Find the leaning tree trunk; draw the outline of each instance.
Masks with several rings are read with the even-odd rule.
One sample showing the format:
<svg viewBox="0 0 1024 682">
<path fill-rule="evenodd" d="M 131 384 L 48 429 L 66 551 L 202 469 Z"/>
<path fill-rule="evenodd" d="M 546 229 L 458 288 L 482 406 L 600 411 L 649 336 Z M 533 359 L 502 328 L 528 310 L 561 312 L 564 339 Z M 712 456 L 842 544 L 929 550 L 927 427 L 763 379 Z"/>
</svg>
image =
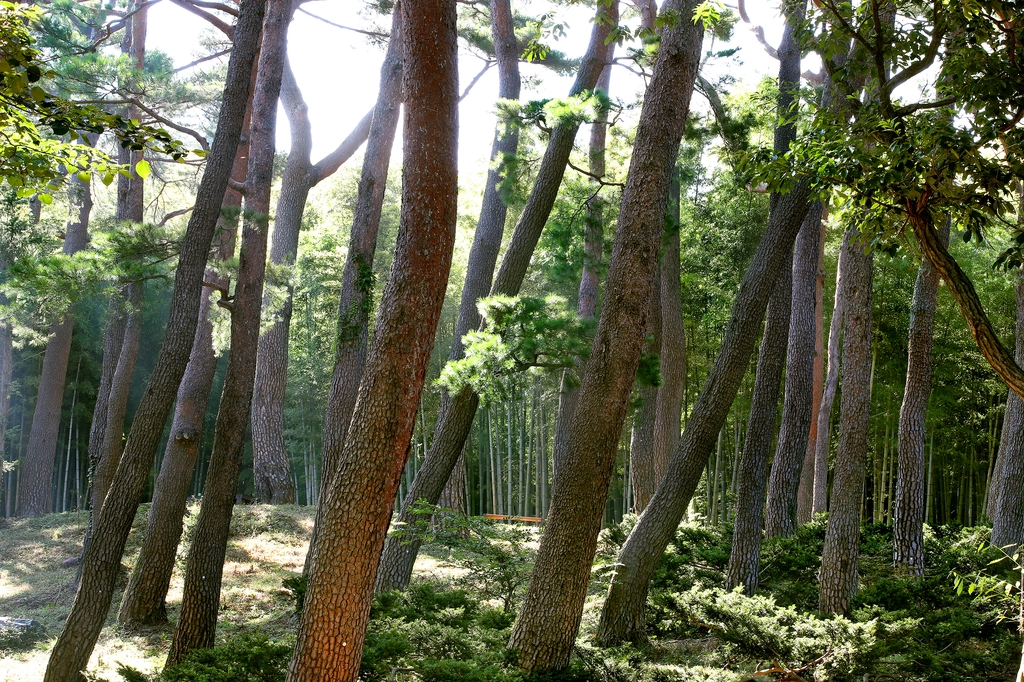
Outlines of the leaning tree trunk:
<svg viewBox="0 0 1024 682">
<path fill-rule="evenodd" d="M 83 554 L 82 575 L 70 613 L 51 651 L 44 682 L 77 682 L 86 666 L 103 625 L 121 568 L 120 560 L 153 459 L 190 354 L 199 312 L 204 271 L 239 138 L 249 92 L 249 80 L 255 57 L 264 10 L 263 3 L 256 0 L 241 0 L 216 134 L 181 247 L 164 342 L 135 416 L 120 464 L 103 507 L 94 524 L 93 539 Z"/>
<path fill-rule="evenodd" d="M 218 409 L 212 452 L 200 509 L 189 550 L 181 609 L 166 665 L 176 666 L 190 650 L 213 647 L 220 602 L 220 591 L 229 529 L 242 462 L 253 391 L 266 266 L 275 147 L 276 118 L 287 42 L 287 33 L 292 15 L 292 0 L 268 0 L 264 22 L 251 115 L 249 160 L 244 188 L 245 206 L 236 286 L 231 304 L 231 342 L 229 359 Z"/>
<path fill-rule="evenodd" d="M 605 299 L 591 353 L 585 368 L 577 406 L 573 414 L 563 467 L 555 479 L 551 506 L 527 593 L 508 646 L 516 651 L 520 667 L 529 673 L 557 670 L 567 667 L 580 623 L 608 489 L 632 387 L 639 362 L 652 301 L 671 175 L 687 116 L 698 69 L 704 26 L 689 20 L 694 4 L 688 0 L 672 0 L 666 9 L 687 18 L 663 32 L 651 81 L 645 94 L 620 211 L 609 268 Z"/>
<path fill-rule="evenodd" d="M 999 488 L 1000 492 L 994 508 L 992 538 L 992 544 L 999 547 L 1006 547 L 1008 552 L 1012 554 L 1014 550 L 1024 539 L 1024 400 L 1011 391 L 1007 399 L 1002 432 L 1000 457 L 1002 464 L 999 472 L 1000 480 Z M 1024 277 L 1018 276 L 1016 287 L 1016 354 L 1018 362 L 1024 362 Z"/>
<path fill-rule="evenodd" d="M 857 586 L 861 510 L 870 426 L 872 310 L 872 255 L 866 252 L 863 244 L 858 244 L 859 233 L 847 232 L 843 247 L 847 252 L 844 272 L 842 378 L 843 388 L 840 409 L 840 428 L 829 517 L 819 574 L 819 611 L 828 614 L 847 614 Z"/>
<path fill-rule="evenodd" d="M 117 364 L 112 376 L 107 401 L 107 412 L 100 456 L 93 475 L 91 507 L 95 516 L 101 510 L 122 453 L 122 444 L 127 405 L 141 338 L 142 314 L 142 282 L 132 282 L 126 285 L 124 337 L 118 355 Z"/>
<path fill-rule="evenodd" d="M 259 337 L 251 424 L 252 430 L 253 474 L 256 497 L 262 502 L 274 504 L 294 504 L 296 495 L 284 439 L 284 408 L 286 393 L 289 333 L 293 302 L 293 290 L 290 282 L 286 287 L 283 303 L 271 325 Z M 291 142 L 275 212 L 269 255 L 272 264 L 289 266 L 295 263 L 303 215 L 309 192 L 315 185 L 332 174 L 355 153 L 368 136 L 373 113 L 367 114 L 336 150 L 315 165 L 311 162 L 312 134 L 307 108 L 286 57 L 280 97 L 289 123 Z M 264 297 L 264 312 L 270 303 L 269 295 Z"/>
<path fill-rule="evenodd" d="M 816 328 L 815 303 L 819 248 L 821 205 L 815 202 L 809 209 L 795 243 L 792 279 L 792 306 L 785 376 L 786 380 L 784 403 L 778 442 L 772 464 L 767 501 L 765 530 L 768 537 L 788 536 L 796 531 L 798 495 L 803 463 L 806 456 L 812 414 Z"/>
<path fill-rule="evenodd" d="M 738 474 L 736 510 L 732 545 L 726 580 L 727 589 L 742 586 L 745 594 L 752 595 L 758 587 L 766 492 L 769 469 L 769 455 L 776 431 L 780 386 L 786 358 L 786 338 L 791 337 L 791 311 L 794 288 L 793 267 L 783 267 L 768 305 L 764 332 L 759 351 L 750 414 Z"/>
<path fill-rule="evenodd" d="M 402 34 L 404 13 L 396 8 L 393 12 L 391 38 L 380 76 L 380 90 L 374 111 L 361 175 L 346 261 L 343 273 L 338 320 L 338 343 L 323 430 L 323 490 L 330 486 L 338 464 L 337 458 L 344 444 L 365 366 L 368 344 L 368 331 L 374 286 L 373 267 L 379 225 L 391 154 L 403 99 L 403 70 L 405 62 Z M 307 557 L 311 556 L 313 545 L 312 540 Z"/>
<path fill-rule="evenodd" d="M 554 203 L 573 145 L 579 124 L 574 121 L 560 124 L 553 130 L 533 188 L 514 231 L 490 291 L 492 295 L 514 296 L 518 293 L 534 250 Z M 421 498 L 431 504 L 436 504 L 465 445 L 478 405 L 478 395 L 468 388 L 450 397 L 446 408 L 442 404 L 430 448 L 406 498 L 410 505 Z M 603 69 L 608 48 L 604 43 L 617 19 L 617 2 L 607 8 L 598 7 L 598 13 L 609 16 L 610 22 L 595 22 L 589 45 L 569 95 L 576 95 L 595 86 Z M 383 561 L 377 588 L 381 590 L 401 588 L 408 584 L 419 545 L 414 539 L 406 547 L 389 545 L 387 558 Z M 470 265 L 479 264 L 473 282 L 489 281 L 493 263 L 488 266 L 482 245 L 479 261 L 470 260 Z M 411 516 L 410 508 L 403 508 L 398 520 L 408 522 Z M 487 239 L 487 253 L 495 249 L 492 232 Z M 472 313 L 467 308 L 467 325 Z M 478 292 L 487 291 L 481 286 Z"/>
<path fill-rule="evenodd" d="M 923 262 L 919 269 L 912 298 L 908 345 L 908 361 L 906 381 L 898 428 L 898 453 L 896 493 L 894 503 L 894 564 L 914 577 L 923 575 L 924 563 L 923 530 L 925 506 L 925 436 L 927 407 L 931 390 L 933 329 L 938 291 L 938 274 L 929 262 Z M 948 244 L 949 226 L 948 219 L 942 237 Z"/>
<path fill-rule="evenodd" d="M 824 252 L 826 233 L 825 209 L 822 205 L 819 230 L 819 245 L 815 291 L 814 315 L 815 321 L 815 340 L 813 369 L 811 421 L 799 488 L 798 498 L 797 521 L 801 525 L 810 522 L 813 517 L 813 503 L 815 475 L 815 456 L 818 437 L 818 416 L 821 408 L 824 376 L 823 301 L 824 277 Z"/>
<path fill-rule="evenodd" d="M 200 447 L 208 403 L 216 371 L 217 359 L 213 347 L 211 309 L 215 292 L 229 290 L 230 278 L 211 267 L 206 270 L 205 281 L 211 286 L 204 290 L 191 354 L 177 394 L 169 437 L 156 481 L 142 545 L 119 608 L 118 623 L 129 626 L 162 624 L 167 621 L 166 600 L 181 535 L 189 490 Z M 234 188 L 227 188 L 222 202 L 223 214 L 217 241 L 217 258 L 221 263 L 233 257 L 237 227 L 236 220 L 242 197 Z M 231 176 L 246 177 L 248 162 L 248 111 L 243 127 L 246 139 L 238 146 Z"/>
<path fill-rule="evenodd" d="M 664 467 L 658 467 L 655 458 L 655 425 L 657 410 L 658 387 L 650 385 L 637 385 L 636 390 L 640 403 L 634 412 L 634 421 L 631 431 L 629 449 L 629 466 L 633 503 L 632 511 L 637 514 L 642 513 L 654 492 L 664 473 Z M 644 353 L 658 353 L 662 346 L 661 324 L 660 275 L 656 267 L 654 278 L 650 308 L 646 331 L 644 346 Z"/>
<path fill-rule="evenodd" d="M 74 324 L 74 310 L 68 310 L 61 319 L 51 325 L 43 361 L 36 402 L 30 429 L 29 438 L 19 475 L 17 516 L 32 517 L 50 513 L 52 504 L 52 492 L 51 485 L 67 368 L 71 347 Z M 69 181 L 69 195 L 71 212 L 64 239 L 63 254 L 70 255 L 86 248 L 89 240 L 88 231 L 90 213 L 93 205 L 90 184 L 75 177 Z"/>
<path fill-rule="evenodd" d="M 392 508 L 408 452 L 450 270 L 457 222 L 457 138 L 458 92 L 456 16 L 454 0 L 423 0 L 400 3 L 406 95 L 401 227 L 392 268 L 382 299 L 351 423 L 343 443 L 331 455 L 337 466 L 321 498 L 303 613 L 288 678 L 292 682 L 319 680 L 355 681 L 358 675 L 377 568 Z"/>
<path fill-rule="evenodd" d="M 669 193 L 668 211 L 660 265 L 661 337 L 660 365 L 662 385 L 658 389 L 656 414 L 654 430 L 654 459 L 657 482 L 661 480 L 679 441 L 683 401 L 686 388 L 687 363 L 685 330 L 683 324 L 680 263 L 680 185 L 678 172 L 673 172 Z"/>
<path fill-rule="evenodd" d="M 597 636 L 599 642 L 606 646 L 626 641 L 646 640 L 643 618 L 649 580 L 684 514 L 746 371 L 778 272 L 791 264 L 793 243 L 809 207 L 809 182 L 801 179 L 786 195 L 771 195 L 768 225 L 741 285 L 720 351 L 691 414 L 685 430 L 664 477 L 648 507 L 627 539 L 619 556 L 615 573 L 602 609 Z M 798 83 L 799 74 L 780 66 L 780 112 L 789 111 L 785 99 L 793 89 L 784 85 Z M 795 125 L 776 126 L 775 149 L 785 151 L 795 136 Z M 826 87 L 822 105 L 832 106 L 831 89 Z"/>
</svg>

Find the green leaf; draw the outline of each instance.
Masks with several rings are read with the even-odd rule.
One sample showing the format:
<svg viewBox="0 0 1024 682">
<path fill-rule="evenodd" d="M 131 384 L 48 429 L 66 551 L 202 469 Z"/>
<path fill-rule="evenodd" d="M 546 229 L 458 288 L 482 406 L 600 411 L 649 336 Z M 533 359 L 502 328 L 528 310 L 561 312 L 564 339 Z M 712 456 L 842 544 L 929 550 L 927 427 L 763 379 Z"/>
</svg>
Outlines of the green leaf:
<svg viewBox="0 0 1024 682">
<path fill-rule="evenodd" d="M 149 177 L 151 173 L 151 167 L 149 163 L 144 159 L 136 163 L 135 167 L 135 171 L 140 177 L 144 179 Z"/>
</svg>

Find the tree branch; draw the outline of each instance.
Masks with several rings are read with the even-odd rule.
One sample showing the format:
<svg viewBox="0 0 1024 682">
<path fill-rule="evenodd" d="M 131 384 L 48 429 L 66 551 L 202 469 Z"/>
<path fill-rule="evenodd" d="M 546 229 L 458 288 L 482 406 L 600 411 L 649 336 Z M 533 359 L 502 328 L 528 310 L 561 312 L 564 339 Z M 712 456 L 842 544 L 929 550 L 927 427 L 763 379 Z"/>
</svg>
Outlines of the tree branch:
<svg viewBox="0 0 1024 682">
<path fill-rule="evenodd" d="M 196 66 L 200 64 L 220 57 L 229 54 L 232 48 L 228 48 L 221 51 L 198 59 L 183 66 L 174 69 L 173 73 L 178 73 Z"/>
<path fill-rule="evenodd" d="M 313 185 L 317 184 L 337 171 L 358 149 L 368 138 L 373 116 L 374 108 L 371 108 L 337 148 L 314 165 L 312 171 Z"/>
<path fill-rule="evenodd" d="M 460 103 L 467 97 L 472 89 L 482 77 L 496 62 L 491 60 L 486 60 L 483 68 L 471 81 L 467 86 L 462 94 L 457 101 Z"/>
<path fill-rule="evenodd" d="M 171 0 L 172 3 L 204 19 L 223 32 L 229 38 L 233 38 L 234 27 L 212 14 L 198 7 L 192 2 L 188 0 Z"/>
<path fill-rule="evenodd" d="M 311 17 L 319 20 L 331 26 L 341 29 L 377 38 L 390 38 L 390 34 L 360 29 L 355 28 L 339 24 L 317 15 L 310 12 L 299 6 L 296 10 L 303 13 Z"/>
<path fill-rule="evenodd" d="M 190 207 L 173 211 L 167 214 L 157 223 L 156 227 L 162 227 L 173 218 L 180 216 L 192 211 L 194 208 L 194 206 L 190 206 Z"/>
</svg>

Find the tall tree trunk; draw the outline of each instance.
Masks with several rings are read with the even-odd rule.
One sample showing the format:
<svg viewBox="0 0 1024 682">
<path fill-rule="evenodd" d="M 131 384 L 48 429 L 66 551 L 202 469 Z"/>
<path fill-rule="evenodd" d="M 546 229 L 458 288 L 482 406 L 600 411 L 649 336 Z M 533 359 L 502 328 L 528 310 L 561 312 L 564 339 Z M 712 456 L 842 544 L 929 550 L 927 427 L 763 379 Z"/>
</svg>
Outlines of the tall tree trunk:
<svg viewBox="0 0 1024 682">
<path fill-rule="evenodd" d="M 1000 477 L 999 495 L 994 506 L 992 538 L 992 544 L 999 547 L 1006 547 L 1010 553 L 1024 541 L 1024 400 L 1011 390 L 1007 399 L 1000 450 L 1001 468 L 998 473 Z M 1018 362 L 1024 362 L 1024 277 L 1018 276 L 1016 287 L 1016 355 Z"/>
<path fill-rule="evenodd" d="M 829 517 L 819 574 L 819 610 L 824 613 L 847 614 L 857 586 L 861 511 L 869 435 L 872 355 L 872 257 L 857 241 L 861 234 L 850 231 L 845 238 L 843 248 L 846 252 L 844 276 L 843 312 L 844 322 L 842 359 L 843 385 L 840 409 L 840 428 Z"/>
<path fill-rule="evenodd" d="M 534 249 L 553 206 L 573 145 L 579 123 L 560 123 L 553 131 L 535 183 L 507 248 L 490 293 L 517 296 Z M 466 442 L 478 405 L 478 396 L 467 387 L 442 404 L 431 445 L 409 493 L 398 520 L 408 522 L 412 503 L 421 499 L 436 504 Z M 598 8 L 598 12 L 609 16 L 613 21 L 595 23 L 589 45 L 569 95 L 576 95 L 595 86 L 603 69 L 608 49 L 604 42 L 617 20 L 617 2 L 606 8 Z M 419 545 L 415 540 L 405 546 L 395 543 L 389 545 L 386 558 L 382 563 L 377 590 L 396 589 L 408 584 Z M 503 224 L 488 218 L 489 227 L 485 245 L 481 243 L 478 260 L 470 255 L 470 268 L 474 269 L 473 296 L 480 297 L 486 290 L 483 285 L 493 269 L 492 250 L 496 259 L 500 238 L 495 242 L 495 235 Z M 464 312 L 466 325 L 478 318 L 467 303 L 460 306 L 460 318 Z M 507 36 L 507 28 L 501 28 L 502 34 Z"/>
<path fill-rule="evenodd" d="M 231 306 L 231 342 L 229 358 L 218 410 L 209 468 L 199 513 L 188 555 L 181 611 L 167 660 L 167 666 L 177 665 L 190 650 L 213 646 L 220 601 L 220 590 L 229 529 L 242 461 L 253 391 L 266 265 L 275 146 L 276 118 L 293 0 L 268 0 L 251 109 L 250 153 L 244 191 L 245 205 L 237 279 Z"/>
<path fill-rule="evenodd" d="M 786 357 L 786 338 L 792 336 L 792 314 L 794 287 L 794 268 L 783 267 L 768 305 L 764 333 L 760 345 L 748 425 L 738 472 L 736 512 L 731 552 L 726 581 L 727 589 L 743 586 L 745 594 L 751 595 L 757 590 L 765 509 L 765 499 L 769 470 L 769 455 L 776 431 L 780 388 Z"/>
<path fill-rule="evenodd" d="M 661 343 L 660 362 L 662 385 L 658 388 L 657 401 L 657 410 L 654 429 L 654 466 L 656 481 L 660 481 L 678 444 L 680 433 L 682 410 L 687 378 L 687 362 L 685 330 L 683 324 L 680 263 L 680 184 L 678 172 L 674 170 L 670 186 L 666 230 L 663 238 L 660 268 L 661 330 Z"/>
<path fill-rule="evenodd" d="M 833 311 L 830 323 L 828 346 L 827 371 L 822 398 L 817 419 L 817 438 L 815 446 L 815 455 L 812 515 L 828 511 L 828 465 L 830 445 L 832 411 L 839 383 L 840 357 L 840 344 L 843 327 L 846 255 L 847 251 L 841 249 L 838 260 Z"/>
<path fill-rule="evenodd" d="M 812 389 L 811 423 L 799 488 L 798 499 L 797 520 L 800 525 L 812 521 L 813 513 L 814 483 L 816 479 L 815 458 L 818 435 L 818 418 L 821 407 L 824 378 L 823 300 L 824 278 L 824 252 L 826 233 L 825 208 L 823 204 L 820 217 L 817 271 L 815 281 L 815 301 L 814 305 L 815 337 Z"/>
<path fill-rule="evenodd" d="M 35 407 L 31 424 L 28 443 L 19 474 L 17 516 L 32 517 L 50 513 L 52 504 L 51 486 L 63 397 L 74 324 L 74 310 L 68 310 L 61 320 L 52 323 L 46 346 Z M 70 216 L 65 233 L 63 254 L 71 255 L 85 248 L 89 241 L 89 219 L 93 203 L 90 184 L 75 177 L 69 183 Z"/>
<path fill-rule="evenodd" d="M 97 390 L 88 444 L 90 477 L 90 488 L 94 487 L 96 474 L 102 455 L 106 430 L 109 400 L 112 381 L 118 362 L 125 334 L 128 316 L 125 309 L 125 293 L 123 288 L 112 293 L 109 301 L 104 335 L 103 352 L 100 381 Z M 90 513 L 92 518 L 98 513 L 100 505 L 96 504 L 95 495 L 90 492 Z"/>
<path fill-rule="evenodd" d="M 600 186 L 594 181 L 595 193 L 587 202 L 584 217 L 584 258 L 577 304 L 577 314 L 583 319 L 593 319 L 596 315 L 604 237 L 604 214 L 607 201 L 599 192 Z M 579 388 L 579 360 L 576 367 L 568 368 L 563 371 L 561 381 L 553 451 L 553 468 L 556 476 L 562 460 L 572 415 L 578 400 Z M 605 175 L 605 157 L 608 111 L 602 110 L 590 128 L 589 155 L 590 172 L 597 177 Z M 602 71 L 596 87 L 608 94 L 610 85 L 611 64 Z M 613 61 L 614 43 L 609 46 L 606 62 Z"/>
<path fill-rule="evenodd" d="M 9 497 L 14 492 L 4 486 L 7 479 L 7 474 L 4 467 L 6 452 L 5 443 L 13 375 L 13 337 L 10 323 L 0 322 L 0 500 L 4 500 L 5 505 L 0 511 L 5 516 L 10 508 Z M 4 497 L 5 492 L 8 497 Z"/>
<path fill-rule="evenodd" d="M 249 83 L 264 12 L 263 3 L 258 0 L 241 0 L 216 134 L 182 243 L 164 342 L 135 416 L 122 458 L 105 503 L 94 525 L 93 540 L 84 551 L 81 579 L 67 620 L 51 651 L 44 682 L 77 682 L 89 659 L 103 625 L 120 571 L 120 560 L 140 498 L 150 472 L 152 460 L 190 354 L 200 306 L 203 276 L 223 197 L 239 138 L 249 92 Z"/>
<path fill-rule="evenodd" d="M 204 289 L 192 348 L 186 369 L 178 389 L 170 432 L 156 482 L 141 549 L 120 604 L 118 622 L 129 627 L 165 623 L 167 618 L 165 601 L 175 563 L 177 550 L 183 529 L 183 520 L 194 469 L 198 457 L 209 399 L 216 371 L 217 359 L 213 349 L 211 311 L 213 296 L 229 290 L 230 278 L 212 267 L 206 269 L 204 281 L 210 285 Z M 222 201 L 222 213 L 216 240 L 216 259 L 222 263 L 233 257 L 242 196 L 237 190 L 228 187 Z M 249 129 L 251 110 L 249 105 L 243 124 L 243 139 L 237 149 L 230 177 L 246 177 L 249 157 Z"/>
<path fill-rule="evenodd" d="M 520 666 L 529 673 L 562 669 L 567 665 L 579 627 L 595 550 L 630 394 L 641 354 L 650 307 L 672 171 L 688 113 L 697 74 L 704 27 L 686 18 L 663 32 L 651 81 L 645 93 L 611 257 L 605 299 L 591 353 L 584 372 L 577 407 L 574 412 L 563 467 L 555 479 L 551 508 L 526 596 L 510 639 L 509 647 L 517 651 Z M 672 0 L 666 9 L 690 18 L 694 4 L 688 0 Z"/>
<path fill-rule="evenodd" d="M 424 0 L 400 3 L 406 94 L 401 228 L 390 276 L 384 291 L 352 419 L 343 446 L 328 455 L 337 463 L 321 499 L 304 608 L 288 677 L 289 681 L 334 680 L 353 682 L 357 679 L 378 563 L 400 479 L 406 461 L 451 266 L 457 218 L 457 145 L 458 87 L 455 0 Z"/>
<path fill-rule="evenodd" d="M 92 486 L 92 509 L 95 514 L 101 509 L 121 457 L 124 425 L 130 388 L 140 345 L 142 318 L 141 312 L 142 294 L 142 282 L 131 282 L 125 286 L 125 315 L 124 336 L 114 373 L 111 378 L 105 423 L 106 430 L 103 438 L 99 461 L 96 466 Z"/>
<path fill-rule="evenodd" d="M 373 269 L 378 230 L 392 149 L 403 99 L 403 70 L 405 62 L 402 34 L 404 13 L 396 9 L 393 14 L 392 31 L 387 55 L 381 69 L 381 84 L 371 126 L 361 175 L 348 252 L 343 274 L 338 323 L 338 343 L 323 430 L 323 468 L 325 484 L 329 487 L 336 471 L 354 408 L 367 357 L 369 317 L 371 313 L 374 282 Z M 314 544 L 311 540 L 310 554 Z"/>
<path fill-rule="evenodd" d="M 791 264 L 793 243 L 809 207 L 809 182 L 799 180 L 788 194 L 771 196 L 768 225 L 741 285 L 720 351 L 690 416 L 685 430 L 666 472 L 646 511 L 630 534 L 619 555 L 618 566 L 602 609 L 597 638 L 602 645 L 645 640 L 643 617 L 649 580 L 686 510 L 745 374 L 778 272 Z M 779 112 L 789 112 L 790 106 L 786 98 L 791 97 L 799 76 L 787 62 L 785 70 L 780 64 L 780 87 Z M 795 125 L 776 126 L 775 149 L 785 151 L 795 136 Z M 826 87 L 822 105 L 831 106 L 831 89 Z"/>
<path fill-rule="evenodd" d="M 629 462 L 633 500 L 633 512 L 639 514 L 645 509 L 664 473 L 664 468 L 659 468 L 655 459 L 654 445 L 657 408 L 658 386 L 638 385 L 635 389 L 641 403 L 635 411 L 629 446 Z M 660 273 L 656 267 L 643 351 L 647 353 L 658 353 L 662 348 L 661 321 Z"/>
<path fill-rule="evenodd" d="M 288 283 L 283 304 L 271 326 L 260 335 L 252 412 L 253 477 L 257 500 L 273 504 L 295 504 L 296 496 L 284 439 L 284 406 L 286 394 L 289 331 L 292 312 L 293 289 Z M 269 253 L 271 263 L 277 266 L 294 265 L 304 211 L 310 190 L 349 159 L 369 135 L 373 112 L 368 113 L 336 150 L 315 165 L 311 162 L 312 133 L 307 106 L 286 58 L 281 89 L 281 99 L 289 124 L 291 144 L 277 203 Z M 271 301 L 267 296 L 263 305 L 265 310 Z"/>
<path fill-rule="evenodd" d="M 813 399 L 814 353 L 816 331 L 815 298 L 819 251 L 821 204 L 816 202 L 809 208 L 795 243 L 792 278 L 792 315 L 789 327 L 784 403 L 780 431 L 770 475 L 765 528 L 768 537 L 787 536 L 796 531 L 799 485 L 809 437 Z"/>
<path fill-rule="evenodd" d="M 923 530 L 925 506 L 925 435 L 927 406 L 931 390 L 933 330 L 938 290 L 939 275 L 929 263 L 925 262 L 919 268 L 912 300 L 908 345 L 908 362 L 905 389 L 898 425 L 898 462 L 896 492 L 894 504 L 894 561 L 896 566 L 915 576 L 923 575 L 924 563 Z M 947 219 L 942 238 L 948 243 L 950 223 Z"/>
</svg>

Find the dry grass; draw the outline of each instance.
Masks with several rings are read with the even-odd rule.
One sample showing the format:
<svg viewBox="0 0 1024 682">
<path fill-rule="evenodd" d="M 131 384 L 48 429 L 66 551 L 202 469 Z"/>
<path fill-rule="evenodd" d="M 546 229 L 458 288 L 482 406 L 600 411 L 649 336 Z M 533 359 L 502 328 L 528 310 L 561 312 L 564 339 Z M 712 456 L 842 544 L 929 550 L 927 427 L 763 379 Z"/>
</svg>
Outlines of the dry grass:
<svg viewBox="0 0 1024 682">
<path fill-rule="evenodd" d="M 262 631 L 273 638 L 293 632 L 295 625 L 290 595 L 280 586 L 283 578 L 301 571 L 313 522 L 313 508 L 293 506 L 239 506 L 234 513 L 225 567 L 218 637 L 225 637 L 246 630 Z M 68 513 L 33 519 L 0 521 L 0 574 L 0 615 L 34 619 L 45 625 L 49 639 L 38 644 L 35 650 L 0 658 L 0 682 L 28 682 L 42 678 L 50 647 L 68 613 L 74 594 L 76 568 L 63 568 L 63 561 L 78 554 L 87 521 L 86 514 Z M 149 673 L 162 667 L 174 625 L 128 633 L 116 627 L 115 616 L 129 570 L 136 560 L 148 506 L 143 506 L 136 517 L 123 561 L 125 569 L 114 596 L 112 608 L 88 668 L 88 675 L 112 681 L 120 679 L 115 671 L 119 662 Z M 169 616 L 173 624 L 180 605 L 186 545 L 179 548 L 178 560 L 168 596 Z M 186 528 L 196 517 L 198 506 L 191 506 Z"/>
</svg>

